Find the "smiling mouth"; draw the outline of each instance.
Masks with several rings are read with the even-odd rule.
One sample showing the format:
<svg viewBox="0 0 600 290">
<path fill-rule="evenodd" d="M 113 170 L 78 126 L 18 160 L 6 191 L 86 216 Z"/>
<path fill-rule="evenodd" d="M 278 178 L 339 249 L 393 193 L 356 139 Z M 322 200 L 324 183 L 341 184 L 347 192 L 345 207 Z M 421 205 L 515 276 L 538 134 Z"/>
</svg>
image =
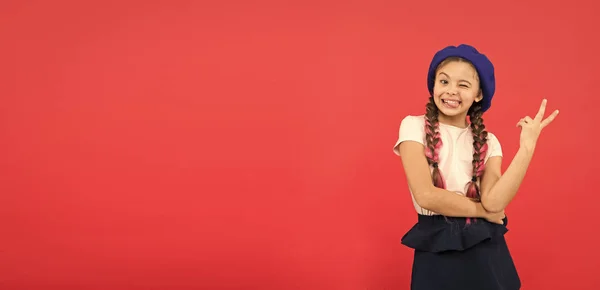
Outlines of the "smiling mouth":
<svg viewBox="0 0 600 290">
<path fill-rule="evenodd" d="M 450 100 L 442 99 L 442 103 L 443 103 L 451 107 L 456 107 L 462 103 L 461 101 L 457 100 Z"/>
</svg>

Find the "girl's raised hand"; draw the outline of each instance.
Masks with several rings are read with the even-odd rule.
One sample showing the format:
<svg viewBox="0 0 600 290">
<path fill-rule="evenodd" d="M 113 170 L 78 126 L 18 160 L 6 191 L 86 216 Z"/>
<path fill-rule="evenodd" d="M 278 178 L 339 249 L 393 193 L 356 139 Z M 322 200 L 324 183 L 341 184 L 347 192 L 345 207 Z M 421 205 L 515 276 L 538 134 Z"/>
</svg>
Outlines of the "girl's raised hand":
<svg viewBox="0 0 600 290">
<path fill-rule="evenodd" d="M 534 149 L 537 142 L 539 136 L 543 128 L 547 126 L 555 119 L 559 112 L 560 111 L 556 110 L 549 116 L 545 119 L 543 119 L 545 112 L 547 101 L 548 100 L 544 99 L 536 116 L 532 119 L 531 117 L 527 116 L 523 118 L 517 123 L 517 127 L 521 127 L 520 146 L 530 150 Z"/>
</svg>

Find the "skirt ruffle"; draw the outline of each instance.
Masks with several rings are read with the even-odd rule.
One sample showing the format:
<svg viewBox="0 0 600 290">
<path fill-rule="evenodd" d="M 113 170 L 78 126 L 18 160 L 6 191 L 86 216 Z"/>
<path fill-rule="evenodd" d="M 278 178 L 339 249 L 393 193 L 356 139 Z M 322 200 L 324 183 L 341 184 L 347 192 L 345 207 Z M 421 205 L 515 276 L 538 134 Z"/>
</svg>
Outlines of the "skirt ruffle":
<svg viewBox="0 0 600 290">
<path fill-rule="evenodd" d="M 507 226 L 508 221 L 506 217 L 503 225 L 491 223 L 482 219 L 473 220 L 467 226 L 465 218 L 458 218 L 446 217 L 438 215 L 431 216 L 419 215 L 418 222 L 402 237 L 402 244 L 414 249 L 424 251 L 436 253 L 447 251 L 463 251 L 472 247 L 484 241 L 503 236 L 508 231 Z"/>
</svg>

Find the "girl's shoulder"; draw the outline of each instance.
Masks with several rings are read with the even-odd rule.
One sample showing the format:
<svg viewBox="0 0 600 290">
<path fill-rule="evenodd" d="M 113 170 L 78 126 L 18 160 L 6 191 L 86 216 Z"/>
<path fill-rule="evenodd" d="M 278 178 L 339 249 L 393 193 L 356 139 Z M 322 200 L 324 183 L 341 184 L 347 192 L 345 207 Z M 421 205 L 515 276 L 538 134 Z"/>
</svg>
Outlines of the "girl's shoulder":
<svg viewBox="0 0 600 290">
<path fill-rule="evenodd" d="M 408 115 L 402 119 L 400 124 L 398 133 L 398 137 L 395 144 L 393 148 L 395 154 L 400 155 L 398 146 L 405 141 L 414 141 L 425 145 L 425 131 L 424 127 L 425 123 L 424 115 Z"/>
<path fill-rule="evenodd" d="M 424 114 L 422 115 L 408 115 L 403 118 L 400 125 L 401 128 L 408 129 L 424 128 L 425 122 L 425 116 Z"/>
<path fill-rule="evenodd" d="M 402 121 L 409 120 L 407 121 L 419 122 L 424 123 L 425 119 L 425 115 L 423 114 L 419 115 L 406 115 L 402 120 Z"/>
</svg>

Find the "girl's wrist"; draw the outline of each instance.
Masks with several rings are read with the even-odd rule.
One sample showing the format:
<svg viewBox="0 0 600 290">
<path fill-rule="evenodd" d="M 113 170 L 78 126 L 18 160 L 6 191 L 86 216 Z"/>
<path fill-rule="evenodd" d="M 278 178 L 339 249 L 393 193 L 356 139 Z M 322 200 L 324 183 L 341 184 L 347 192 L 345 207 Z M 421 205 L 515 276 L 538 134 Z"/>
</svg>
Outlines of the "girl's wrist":
<svg viewBox="0 0 600 290">
<path fill-rule="evenodd" d="M 521 144 L 519 148 L 519 152 L 520 151 L 529 155 L 532 155 L 535 150 L 535 143 L 531 144 Z"/>
</svg>

